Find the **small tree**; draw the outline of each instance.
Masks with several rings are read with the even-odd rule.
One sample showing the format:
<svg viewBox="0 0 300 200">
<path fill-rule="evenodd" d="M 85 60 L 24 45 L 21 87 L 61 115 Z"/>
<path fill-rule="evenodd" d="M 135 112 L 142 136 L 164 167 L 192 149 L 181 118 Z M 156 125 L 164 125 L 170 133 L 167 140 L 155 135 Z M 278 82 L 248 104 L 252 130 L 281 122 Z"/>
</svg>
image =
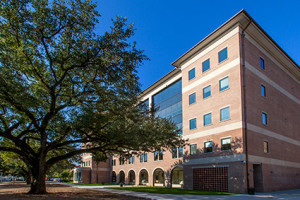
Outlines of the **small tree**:
<svg viewBox="0 0 300 200">
<path fill-rule="evenodd" d="M 99 173 L 98 167 L 99 163 L 107 160 L 108 159 L 107 155 L 103 154 L 104 153 L 97 151 L 99 152 L 93 152 L 92 157 L 94 159 L 91 159 L 95 162 L 96 166 L 96 175 L 97 179 L 96 177 L 96 182 L 99 183 L 98 179 Z"/>
<path fill-rule="evenodd" d="M 96 35 L 95 28 L 99 15 L 95 9 L 96 5 L 89 0 L 1 0 L 0 5 L 0 136 L 0 151 L 11 152 L 17 154 L 25 164 L 31 176 L 31 188 L 29 193 L 40 194 L 46 193 L 45 176 L 48 170 L 57 163 L 83 153 L 100 151 L 104 154 L 113 153 L 121 153 L 129 151 L 153 151 L 162 147 L 168 148 L 179 145 L 185 142 L 178 136 L 179 132 L 174 124 L 165 119 L 152 118 L 146 109 L 142 109 L 138 106 L 140 89 L 136 70 L 146 58 L 140 50 L 136 49 L 135 44 L 129 40 L 134 33 L 133 25 L 127 25 L 125 18 L 118 17 L 113 23 L 112 27 L 102 35 Z M 81 149 L 79 144 L 88 144 L 88 148 Z"/>
</svg>

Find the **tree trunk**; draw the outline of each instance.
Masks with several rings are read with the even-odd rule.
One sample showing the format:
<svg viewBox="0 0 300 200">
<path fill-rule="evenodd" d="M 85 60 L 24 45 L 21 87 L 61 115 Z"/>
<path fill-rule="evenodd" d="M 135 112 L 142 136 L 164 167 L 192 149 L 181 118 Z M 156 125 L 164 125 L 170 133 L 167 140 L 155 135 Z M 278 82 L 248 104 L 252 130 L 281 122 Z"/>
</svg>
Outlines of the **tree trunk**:
<svg viewBox="0 0 300 200">
<path fill-rule="evenodd" d="M 97 176 L 97 185 L 98 183 L 98 164 L 97 167 L 97 172 L 96 170 Z"/>
<path fill-rule="evenodd" d="M 40 162 L 39 163 L 39 164 L 33 167 L 31 174 L 31 188 L 29 192 L 29 194 L 44 194 L 48 193 L 46 192 L 45 175 L 46 177 L 45 169 L 45 165 Z"/>
</svg>

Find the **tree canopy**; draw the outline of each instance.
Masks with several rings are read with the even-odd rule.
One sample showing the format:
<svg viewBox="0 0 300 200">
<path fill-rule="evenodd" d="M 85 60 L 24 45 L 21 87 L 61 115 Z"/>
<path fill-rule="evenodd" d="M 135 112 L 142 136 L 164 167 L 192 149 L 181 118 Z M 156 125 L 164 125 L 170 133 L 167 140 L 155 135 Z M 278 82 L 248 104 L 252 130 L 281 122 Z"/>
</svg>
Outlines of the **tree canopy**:
<svg viewBox="0 0 300 200">
<path fill-rule="evenodd" d="M 160 148 L 168 148 L 184 144 L 175 125 L 167 119 L 155 118 L 144 106 L 137 106 L 140 102 L 139 95 L 141 91 L 137 70 L 147 58 L 131 39 L 135 30 L 133 24 L 127 24 L 126 18 L 118 17 L 112 22 L 112 26 L 102 35 L 96 34 L 95 27 L 100 19 L 100 15 L 96 10 L 96 5 L 90 0 L 1 0 L 0 5 L 0 138 L 0 150 L 17 154 L 25 163 L 31 175 L 31 188 L 30 193 L 46 193 L 45 174 L 54 164 L 82 153 L 98 151 L 107 154 L 146 151 L 153 151 Z M 86 148 L 80 148 L 82 144 L 86 144 Z"/>
</svg>

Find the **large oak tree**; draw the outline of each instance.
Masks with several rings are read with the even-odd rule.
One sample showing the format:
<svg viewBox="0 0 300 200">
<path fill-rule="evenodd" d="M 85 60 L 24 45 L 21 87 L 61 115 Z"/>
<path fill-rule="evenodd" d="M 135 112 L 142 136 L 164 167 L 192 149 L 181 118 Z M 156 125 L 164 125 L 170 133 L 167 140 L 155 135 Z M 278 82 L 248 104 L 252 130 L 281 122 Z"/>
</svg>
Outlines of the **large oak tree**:
<svg viewBox="0 0 300 200">
<path fill-rule="evenodd" d="M 99 35 L 94 31 L 100 16 L 96 10 L 96 5 L 89 0 L 1 0 L 0 6 L 0 150 L 17 154 L 25 163 L 31 175 L 31 193 L 39 194 L 46 193 L 45 176 L 46 172 L 56 163 L 83 153 L 101 152 L 105 154 L 145 151 L 153 151 L 160 148 L 168 148 L 185 143 L 178 135 L 178 131 L 175 125 L 168 120 L 153 117 L 144 106 L 138 106 L 140 89 L 136 70 L 146 58 L 142 51 L 137 49 L 131 38 L 135 32 L 132 24 L 128 25 L 125 18 L 117 17 L 113 22 L 111 27 L 103 34 Z M 80 148 L 80 144 L 87 144 L 87 148 Z"/>
</svg>

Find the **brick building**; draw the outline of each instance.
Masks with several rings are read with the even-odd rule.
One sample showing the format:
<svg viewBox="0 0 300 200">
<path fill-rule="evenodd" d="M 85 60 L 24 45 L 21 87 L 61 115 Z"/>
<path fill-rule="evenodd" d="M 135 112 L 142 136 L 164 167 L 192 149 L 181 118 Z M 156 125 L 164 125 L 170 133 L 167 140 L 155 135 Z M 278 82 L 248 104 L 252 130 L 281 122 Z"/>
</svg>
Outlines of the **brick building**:
<svg viewBox="0 0 300 200">
<path fill-rule="evenodd" d="M 165 151 L 136 155 L 128 159 L 114 157 L 98 166 L 98 182 L 123 182 L 127 184 L 158 186 L 181 187 L 188 189 L 218 191 L 226 191 L 242 193 L 247 192 L 247 188 L 253 188 L 259 192 L 265 192 L 288 189 L 300 188 L 300 131 L 300 68 L 278 45 L 249 15 L 246 11 L 242 10 L 172 63 L 175 69 L 170 72 L 140 94 L 143 102 L 151 106 L 159 107 L 155 115 L 163 117 L 170 117 L 182 130 L 183 137 L 189 139 L 187 146 L 177 148 L 172 151 Z M 92 161 L 91 156 L 87 154 L 82 156 L 83 166 L 74 173 L 75 181 L 96 183 L 96 164 Z"/>
</svg>

